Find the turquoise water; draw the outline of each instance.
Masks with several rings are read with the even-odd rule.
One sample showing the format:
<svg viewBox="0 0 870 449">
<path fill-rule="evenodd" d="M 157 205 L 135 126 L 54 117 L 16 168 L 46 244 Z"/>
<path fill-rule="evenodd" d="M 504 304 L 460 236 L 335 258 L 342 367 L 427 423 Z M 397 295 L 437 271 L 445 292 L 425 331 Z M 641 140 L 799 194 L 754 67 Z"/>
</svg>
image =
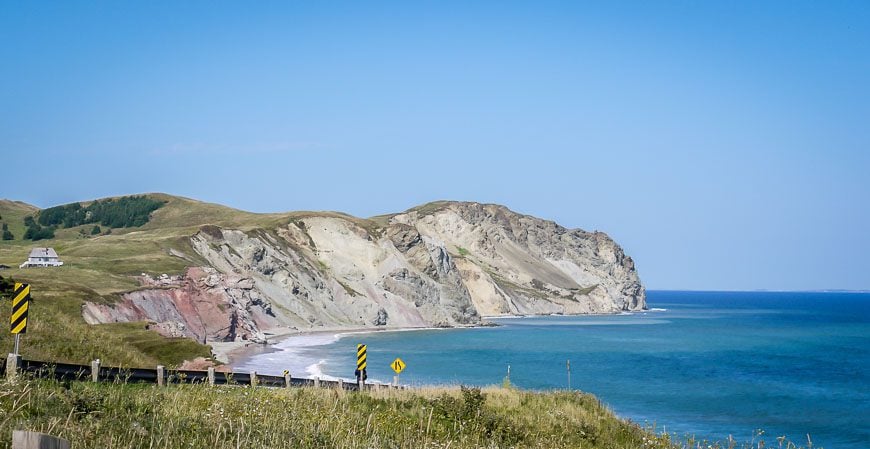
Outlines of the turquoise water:
<svg viewBox="0 0 870 449">
<path fill-rule="evenodd" d="M 249 367 L 267 371 L 282 364 L 305 364 L 309 372 L 348 378 L 353 376 L 356 342 L 368 344 L 369 378 L 388 381 L 393 377 L 388 363 L 399 356 L 408 364 L 400 382 L 414 384 L 501 384 L 510 365 L 510 383 L 519 387 L 533 389 L 567 388 L 566 359 L 571 361 L 571 387 L 594 393 L 621 416 L 640 422 L 656 423 L 658 429 L 723 440 L 730 434 L 741 441 L 751 440 L 754 429 L 764 429 L 768 437 L 786 435 L 790 440 L 806 442 L 806 433 L 811 435 L 814 445 L 834 449 L 870 448 L 870 293 L 685 292 L 651 291 L 648 299 L 649 307 L 666 310 L 616 316 L 515 318 L 494 320 L 502 326 L 490 328 L 388 332 L 331 337 L 306 348 L 260 355 L 248 361 Z"/>
</svg>

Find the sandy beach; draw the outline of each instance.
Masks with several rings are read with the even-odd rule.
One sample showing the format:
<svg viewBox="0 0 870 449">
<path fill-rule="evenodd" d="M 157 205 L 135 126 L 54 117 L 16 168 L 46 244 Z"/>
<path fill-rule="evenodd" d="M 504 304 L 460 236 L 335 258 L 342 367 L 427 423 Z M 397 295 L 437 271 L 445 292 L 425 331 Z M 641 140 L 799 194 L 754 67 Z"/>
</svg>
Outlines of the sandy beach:
<svg viewBox="0 0 870 449">
<path fill-rule="evenodd" d="M 337 380 L 337 377 L 327 375 L 322 370 L 322 365 L 326 361 L 320 357 L 314 348 L 333 343 L 344 337 L 351 335 L 387 332 L 401 332 L 425 330 L 441 330 L 447 328 L 420 327 L 376 329 L 361 327 L 357 328 L 335 327 L 314 330 L 280 329 L 272 329 L 266 333 L 268 340 L 265 344 L 249 342 L 211 342 L 215 359 L 221 362 L 228 370 L 243 371 L 252 367 L 262 374 L 278 374 L 286 370 L 290 371 L 291 375 L 310 378 L 316 376 L 326 380 Z M 256 366 L 250 365 L 256 357 Z M 348 377 L 341 377 L 346 380 L 353 380 Z M 267 356 L 274 353 L 274 357 Z"/>
</svg>

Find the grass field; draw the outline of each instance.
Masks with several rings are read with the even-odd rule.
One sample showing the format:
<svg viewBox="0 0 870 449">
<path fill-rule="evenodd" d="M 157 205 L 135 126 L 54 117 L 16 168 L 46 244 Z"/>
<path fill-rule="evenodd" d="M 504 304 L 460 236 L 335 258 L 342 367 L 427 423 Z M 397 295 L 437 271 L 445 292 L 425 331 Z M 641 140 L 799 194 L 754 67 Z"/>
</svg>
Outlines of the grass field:
<svg viewBox="0 0 870 449">
<path fill-rule="evenodd" d="M 65 385 L 52 381 L 29 381 L 0 384 L 0 409 L 9 412 L 0 418 L 0 446 L 9 446 L 12 430 L 23 429 L 42 432 L 69 439 L 76 448 L 210 447 L 215 448 L 326 448 L 525 447 L 648 448 L 668 446 L 639 428 L 617 419 L 591 396 L 575 393 L 532 393 L 501 389 L 467 390 L 434 388 L 415 391 L 384 390 L 364 393 L 352 393 L 336 390 L 308 388 L 280 390 L 190 385 L 159 388 L 153 386 L 76 383 Z"/>
<path fill-rule="evenodd" d="M 0 382 L 0 427 L 0 447 L 9 447 L 12 430 L 38 431 L 67 439 L 77 448 L 277 448 L 540 448 L 635 449 L 758 449 L 769 447 L 800 449 L 783 439 L 761 437 L 748 443 L 700 441 L 690 436 L 668 435 L 619 419 L 592 395 L 576 392 L 532 392 L 496 387 L 483 388 L 435 387 L 411 390 L 382 390 L 358 392 L 321 388 L 268 389 L 233 386 L 175 385 L 165 387 L 83 382 L 63 383 L 23 378 L 14 383 Z"/>
</svg>

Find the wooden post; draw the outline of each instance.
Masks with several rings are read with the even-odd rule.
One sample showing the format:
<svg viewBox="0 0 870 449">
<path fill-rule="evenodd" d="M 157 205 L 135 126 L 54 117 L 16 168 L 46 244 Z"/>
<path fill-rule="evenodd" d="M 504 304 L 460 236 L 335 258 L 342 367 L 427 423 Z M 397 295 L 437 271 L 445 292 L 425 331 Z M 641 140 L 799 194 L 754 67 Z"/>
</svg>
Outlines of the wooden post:
<svg viewBox="0 0 870 449">
<path fill-rule="evenodd" d="M 250 374 L 250 383 L 251 387 L 256 387 L 257 385 L 257 375 L 256 371 L 251 371 Z"/>
<path fill-rule="evenodd" d="M 292 381 L 292 377 L 290 373 L 289 372 L 285 372 L 284 376 L 285 384 L 285 388 L 290 388 L 291 386 Z"/>
<path fill-rule="evenodd" d="M 6 362 L 6 378 L 11 380 L 17 377 L 20 360 L 20 355 L 9 353 Z"/>
<path fill-rule="evenodd" d="M 12 449 L 70 449 L 70 445 L 69 441 L 45 434 L 34 432 L 15 430 L 17 431 L 13 431 L 12 442 Z"/>
<path fill-rule="evenodd" d="M 158 386 L 164 386 L 165 379 L 164 378 L 164 371 L 165 367 L 162 365 L 158 365 L 156 369 L 157 375 L 157 382 Z"/>
<path fill-rule="evenodd" d="M 319 376 L 315 376 L 314 379 L 314 386 L 316 387 L 320 387 L 320 378 Z"/>
<path fill-rule="evenodd" d="M 208 367 L 207 370 L 208 382 L 210 386 L 214 386 L 215 384 L 215 371 L 214 367 Z"/>
<path fill-rule="evenodd" d="M 101 362 L 100 359 L 96 359 L 98 360 L 93 360 L 91 363 L 91 374 L 92 382 L 99 382 L 99 374 Z"/>
</svg>

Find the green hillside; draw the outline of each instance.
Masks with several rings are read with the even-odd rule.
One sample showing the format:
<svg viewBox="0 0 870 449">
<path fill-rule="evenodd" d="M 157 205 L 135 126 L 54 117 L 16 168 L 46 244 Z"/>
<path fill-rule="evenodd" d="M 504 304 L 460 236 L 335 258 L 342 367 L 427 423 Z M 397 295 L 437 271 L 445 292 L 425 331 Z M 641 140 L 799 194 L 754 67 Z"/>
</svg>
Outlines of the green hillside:
<svg viewBox="0 0 870 449">
<path fill-rule="evenodd" d="M 16 240 L 21 240 L 25 232 L 25 228 L 23 220 L 26 216 L 34 214 L 39 208 L 20 202 L 3 199 L 0 199 L 0 223 L 6 224 L 9 230 L 14 236 Z M 0 245 L 5 245 L 12 242 L 0 240 Z"/>
<path fill-rule="evenodd" d="M 30 312 L 31 319 L 24 346 L 26 355 L 31 358 L 84 363 L 98 357 L 110 364 L 136 365 L 173 364 L 182 359 L 209 354 L 208 348 L 185 340 L 171 341 L 164 339 L 166 344 L 155 344 L 161 337 L 138 326 L 107 325 L 89 326 L 82 320 L 80 310 L 83 302 L 113 302 L 123 293 L 140 287 L 135 277 L 143 273 L 153 275 L 183 273 L 186 268 L 206 264 L 190 246 L 189 238 L 207 224 L 249 231 L 275 228 L 302 217 L 314 215 L 338 216 L 353 221 L 373 233 L 380 226 L 377 221 L 360 219 L 336 212 L 297 212 L 266 214 L 249 213 L 223 206 L 165 194 L 144 194 L 147 200 L 161 203 L 144 225 L 116 228 L 102 226 L 100 235 L 92 235 L 93 226 L 102 224 L 94 221 L 65 227 L 62 210 L 93 210 L 93 201 L 72 206 L 51 208 L 52 217 L 41 217 L 39 208 L 19 202 L 0 200 L 0 215 L 16 238 L 12 241 L 0 241 L 0 263 L 12 268 L 0 271 L 0 276 L 31 284 L 35 302 Z M 33 247 L 53 247 L 65 265 L 55 268 L 18 268 Z M 33 241 L 24 239 L 24 219 L 33 215 L 37 223 L 55 226 L 55 238 Z M 3 332 L 0 343 L 11 349 L 11 336 Z M 8 322 L 9 306 L 0 307 L 0 319 Z M 84 213 L 74 220 L 67 220 L 67 224 L 84 221 Z M 100 199 L 103 204 L 124 198 Z M 139 342 L 135 346 L 124 342 Z"/>
<path fill-rule="evenodd" d="M 0 263 L 12 268 L 0 271 L 0 276 L 31 284 L 34 302 L 30 310 L 30 323 L 22 345 L 24 354 L 30 358 L 84 363 L 98 357 L 110 364 L 149 366 L 158 363 L 174 364 L 185 358 L 209 354 L 208 348 L 184 339 L 169 340 L 135 325 L 109 325 L 89 326 L 82 320 L 80 311 L 83 301 L 114 302 L 120 293 L 135 289 L 139 286 L 134 276 L 145 272 L 153 275 L 182 273 L 186 267 L 203 263 L 189 245 L 189 237 L 197 232 L 201 225 L 211 224 L 249 229 L 276 225 L 287 220 L 287 214 L 252 214 L 217 205 L 161 194 L 148 194 L 149 198 L 166 203 L 151 214 L 151 220 L 143 226 L 123 228 L 103 228 L 101 235 L 92 236 L 93 223 L 57 228 L 53 239 L 35 241 L 24 240 L 24 217 L 38 215 L 39 208 L 18 202 L 0 200 L 0 215 L 16 238 L 12 241 L 0 241 Z M 19 264 L 26 260 L 31 249 L 44 246 L 55 248 L 64 263 L 63 267 L 18 269 Z M 0 344 L 11 350 L 12 340 L 8 333 L 2 333 Z M 0 308 L 0 319 L 7 323 L 10 311 L 8 304 Z M 171 249 L 185 257 L 171 256 Z"/>
</svg>

